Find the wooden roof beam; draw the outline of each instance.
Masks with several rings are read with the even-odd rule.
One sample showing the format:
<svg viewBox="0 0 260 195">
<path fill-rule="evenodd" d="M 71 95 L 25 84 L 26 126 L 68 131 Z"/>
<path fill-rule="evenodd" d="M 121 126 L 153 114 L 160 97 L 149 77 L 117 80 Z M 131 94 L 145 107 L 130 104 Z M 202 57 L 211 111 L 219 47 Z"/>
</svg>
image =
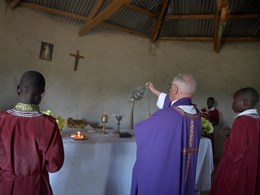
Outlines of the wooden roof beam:
<svg viewBox="0 0 260 195">
<path fill-rule="evenodd" d="M 90 16 L 95 13 L 92 10 L 92 14 L 90 14 L 87 18 L 86 16 L 82 16 L 70 13 L 70 12 L 63 11 L 38 5 L 30 3 L 21 3 L 20 6 L 32 9 L 39 11 L 45 12 L 46 13 L 53 14 L 61 16 L 69 17 L 75 19 L 86 21 L 88 21 Z M 104 25 L 109 28 L 115 30 L 117 30 L 133 34 L 139 35 L 139 36 L 147 38 L 148 37 L 144 34 L 136 32 L 132 30 L 130 30 L 126 28 L 114 25 L 107 22 L 103 22 L 100 24 Z M 98 4 L 94 5 L 97 6 L 97 5 Z"/>
<path fill-rule="evenodd" d="M 218 33 L 216 49 L 215 51 L 218 53 L 219 53 L 221 47 L 222 35 L 222 34 L 224 30 L 226 21 L 227 21 L 227 17 L 229 13 L 229 0 L 222 0 L 221 10 L 220 17 L 220 27 Z"/>
<path fill-rule="evenodd" d="M 142 37 L 147 38 L 147 36 L 145 34 L 134 31 L 127 28 L 126 28 L 112 24 L 107 22 L 103 22 L 102 25 L 104 25 L 104 26 L 113 30 L 121 31 L 124 32 L 137 35 Z"/>
<path fill-rule="evenodd" d="M 214 40 L 214 50 L 218 53 L 220 50 L 221 35 L 220 34 L 222 33 L 220 27 L 221 23 L 220 25 L 220 17 L 222 4 L 222 0 L 217 0 L 217 8 L 215 16 L 214 33 L 213 42 Z"/>
<path fill-rule="evenodd" d="M 100 8 L 104 2 L 104 0 L 101 0 L 97 1 L 94 7 L 93 7 L 88 15 L 88 18 L 91 19 L 96 16 L 97 13 Z"/>
<path fill-rule="evenodd" d="M 215 17 L 215 15 L 213 14 L 198 14 L 194 15 L 193 13 L 193 15 L 189 14 L 190 15 L 184 14 L 186 15 L 177 14 L 179 15 L 169 15 L 165 16 L 166 19 L 171 20 L 186 19 L 214 19 Z"/>
<path fill-rule="evenodd" d="M 177 15 L 169 15 L 165 16 L 165 19 L 172 20 L 179 20 L 200 19 L 215 19 L 216 17 L 216 13 L 215 15 L 213 14 L 188 14 L 179 14 Z M 227 14 L 226 17 L 226 19 L 256 19 L 260 18 L 260 14 Z M 220 15 L 220 12 L 219 13 Z"/>
<path fill-rule="evenodd" d="M 164 18 L 165 13 L 167 10 L 169 0 L 163 0 L 161 6 L 161 8 L 159 16 L 155 23 L 153 31 L 151 40 L 154 42 L 154 40 L 155 42 L 159 34 L 162 22 Z"/>
<path fill-rule="evenodd" d="M 260 18 L 260 14 L 227 14 L 226 19 L 256 19 Z"/>
<path fill-rule="evenodd" d="M 85 34 L 98 24 L 102 22 L 116 12 L 123 6 L 131 2 L 131 0 L 117 0 L 113 2 L 112 2 L 107 8 L 90 20 L 85 22 L 84 26 L 80 29 L 79 34 L 79 36 L 83 36 Z"/>
<path fill-rule="evenodd" d="M 157 13 L 146 9 L 140 7 L 130 3 L 128 4 L 125 5 L 125 6 L 130 9 L 135 10 L 133 11 L 139 12 L 152 17 L 157 17 L 158 15 Z M 110 2 L 114 2 L 116 0 L 110 0 Z"/>
<path fill-rule="evenodd" d="M 252 42 L 250 41 L 255 42 L 260 42 L 260 38 L 256 37 L 222 37 L 222 40 L 225 41 L 235 41 L 233 42 L 238 41 L 245 41 Z"/>
<path fill-rule="evenodd" d="M 141 8 L 135 5 L 131 4 L 128 4 L 125 6 L 137 12 L 139 12 L 145 15 L 147 15 L 152 17 L 156 17 L 159 15 L 155 12 L 153 12 L 149 10 Z"/>
<path fill-rule="evenodd" d="M 20 6 L 36 10 L 51 14 L 52 14 L 68 17 L 72 17 L 70 18 L 77 19 L 86 21 L 89 19 L 86 17 L 82 16 L 68 12 L 56 9 L 51 8 L 44 6 L 42 6 L 30 3 L 21 2 L 19 5 Z"/>
<path fill-rule="evenodd" d="M 22 0 L 11 0 L 13 1 L 10 0 L 10 6 L 11 8 L 15 8 L 21 1 Z"/>
<path fill-rule="evenodd" d="M 214 39 L 211 37 L 160 37 L 159 40 L 173 40 L 188 41 L 211 41 Z"/>
<path fill-rule="evenodd" d="M 162 40 L 172 40 L 189 41 L 212 41 L 213 39 L 213 37 L 161 37 L 157 39 Z M 224 41 L 237 42 L 243 41 L 254 42 L 260 42 L 260 38 L 256 37 L 223 37 L 220 39 Z"/>
</svg>

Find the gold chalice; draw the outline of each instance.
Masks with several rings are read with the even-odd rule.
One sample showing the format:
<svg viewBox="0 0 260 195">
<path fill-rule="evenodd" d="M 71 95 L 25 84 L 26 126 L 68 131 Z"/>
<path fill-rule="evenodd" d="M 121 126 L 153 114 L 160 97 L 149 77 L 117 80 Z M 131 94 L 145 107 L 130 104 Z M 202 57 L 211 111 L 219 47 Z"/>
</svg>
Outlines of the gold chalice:
<svg viewBox="0 0 260 195">
<path fill-rule="evenodd" d="M 101 115 L 101 121 L 103 125 L 103 128 L 100 134 L 107 134 L 106 130 L 105 132 L 106 123 L 108 122 L 109 118 L 107 114 L 105 113 Z"/>
</svg>

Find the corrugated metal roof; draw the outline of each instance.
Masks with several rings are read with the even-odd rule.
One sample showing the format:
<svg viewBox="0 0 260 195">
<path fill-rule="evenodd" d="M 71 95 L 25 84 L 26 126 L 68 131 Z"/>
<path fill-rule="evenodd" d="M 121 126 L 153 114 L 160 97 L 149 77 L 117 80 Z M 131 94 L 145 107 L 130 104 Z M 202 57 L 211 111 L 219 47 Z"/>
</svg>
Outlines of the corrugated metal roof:
<svg viewBox="0 0 260 195">
<path fill-rule="evenodd" d="M 160 3 L 161 5 L 161 1 L 159 0 L 136 0 L 132 1 L 132 3 L 133 4 L 141 8 L 143 8 L 151 11 L 156 12 L 160 11 L 159 8 Z"/>
<path fill-rule="evenodd" d="M 223 33 L 223 37 L 260 37 L 260 19 L 234 19 L 227 21 L 227 22 L 224 26 Z"/>
<path fill-rule="evenodd" d="M 130 30 L 137 31 L 135 32 L 146 34 L 144 35 L 150 36 L 154 22 L 154 18 L 146 15 L 139 12 L 134 11 L 128 8 L 123 8 L 113 15 L 108 19 L 106 21 L 115 25 L 117 25 L 126 28 Z"/>
<path fill-rule="evenodd" d="M 82 28 L 84 23 L 88 20 L 84 28 L 89 28 L 88 30 L 83 29 L 83 34 L 93 31 L 106 30 L 111 31 L 115 30 L 132 33 L 146 37 L 153 40 L 159 39 L 184 38 L 194 40 L 201 37 L 207 38 L 204 40 L 211 40 L 215 37 L 214 41 L 218 41 L 222 37 L 236 37 L 243 41 L 243 37 L 252 37 L 252 40 L 260 40 L 260 0 L 224 0 L 220 12 L 217 12 L 217 0 L 168 0 L 168 4 L 165 0 L 132 0 L 130 4 L 124 2 L 128 0 L 36 0 L 21 0 L 17 6 L 28 7 L 55 20 L 73 25 L 79 26 L 79 30 Z M 93 18 L 87 18 L 96 6 L 97 3 L 100 3 L 100 7 L 96 11 L 96 13 Z M 227 10 L 227 16 L 221 19 L 221 10 L 224 14 Z M 167 3 L 166 10 L 161 10 L 163 3 Z M 228 10 L 224 9 L 226 1 L 228 4 Z M 11 6 L 13 0 L 9 0 Z M 92 25 L 88 26 L 89 22 Z"/>
<path fill-rule="evenodd" d="M 260 12 L 260 1 L 258 0 L 229 0 L 229 3 L 230 13 L 237 14 L 259 14 Z"/>
<path fill-rule="evenodd" d="M 201 20 L 173 20 L 165 21 L 161 29 L 160 36 L 165 37 L 211 37 L 213 36 L 214 22 L 213 20 L 199 19 Z"/>
<path fill-rule="evenodd" d="M 216 10 L 216 0 L 177 0 L 169 1 L 168 12 L 167 14 L 214 14 Z"/>
</svg>

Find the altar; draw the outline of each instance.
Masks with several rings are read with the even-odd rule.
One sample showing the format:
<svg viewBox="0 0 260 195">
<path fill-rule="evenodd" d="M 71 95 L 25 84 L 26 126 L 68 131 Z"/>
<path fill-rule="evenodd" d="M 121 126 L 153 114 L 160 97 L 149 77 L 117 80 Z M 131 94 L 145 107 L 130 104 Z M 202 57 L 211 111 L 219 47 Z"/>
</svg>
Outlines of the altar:
<svg viewBox="0 0 260 195">
<path fill-rule="evenodd" d="M 84 133 L 88 135 L 89 139 L 82 141 L 76 141 L 70 138 L 70 134 L 75 133 L 76 129 L 65 129 L 62 136 L 64 145 L 65 157 L 64 165 L 59 172 L 50 174 L 50 180 L 54 195 L 129 195 L 130 193 L 132 170 L 136 157 L 136 147 L 135 138 L 119 138 L 113 134 L 101 135 L 98 133 L 90 133 L 82 131 Z M 210 177 L 213 170 L 213 161 L 211 145 L 210 140 L 206 138 L 202 138 L 200 144 L 198 165 L 197 170 L 196 187 L 198 191 L 203 190 L 209 190 L 211 184 Z"/>
</svg>

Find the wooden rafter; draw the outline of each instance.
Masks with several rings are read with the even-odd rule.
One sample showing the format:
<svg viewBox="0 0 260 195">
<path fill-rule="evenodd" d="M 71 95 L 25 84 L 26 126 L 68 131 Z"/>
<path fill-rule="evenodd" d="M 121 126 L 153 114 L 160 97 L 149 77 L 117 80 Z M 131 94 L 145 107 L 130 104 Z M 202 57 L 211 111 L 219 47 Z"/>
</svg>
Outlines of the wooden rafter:
<svg viewBox="0 0 260 195">
<path fill-rule="evenodd" d="M 226 20 L 227 22 L 227 17 L 229 13 L 229 0 L 222 0 L 220 16 L 219 27 L 217 36 L 216 40 L 215 47 L 214 47 L 216 52 L 219 53 L 221 46 L 222 34 L 225 26 Z"/>
<path fill-rule="evenodd" d="M 10 6 L 11 8 L 15 8 L 21 1 L 22 0 L 13 0 L 11 1 L 10 2 Z"/>
<path fill-rule="evenodd" d="M 61 16 L 69 17 L 75 19 L 86 21 L 88 21 L 90 17 L 94 14 L 94 11 L 90 11 L 92 12 L 92 14 L 90 14 L 86 17 L 87 16 L 82 16 L 75 14 L 73 14 L 69 12 L 59 10 L 47 7 L 34 4 L 30 3 L 21 3 L 20 6 L 36 10 L 51 14 L 53 14 Z M 139 33 L 135 31 L 122 27 L 111 24 L 107 22 L 102 22 L 101 24 L 106 26 L 107 27 L 111 29 L 125 32 L 137 35 L 143 37 L 147 38 L 147 36 L 145 34 L 141 33 Z M 94 5 L 97 6 L 97 5 L 98 4 Z"/>
<path fill-rule="evenodd" d="M 52 14 L 68 17 L 72 17 L 70 18 L 77 19 L 86 21 L 89 19 L 86 17 L 82 16 L 68 12 L 60 10 L 47 7 L 46 6 L 42 6 L 30 3 L 21 2 L 19 5 L 23 7 L 25 7 L 36 10 L 44 12 L 51 14 Z"/>
<path fill-rule="evenodd" d="M 126 7 L 133 10 L 137 12 L 139 12 L 152 17 L 157 17 L 158 15 L 157 13 L 146 9 L 140 7 L 130 3 L 128 4 L 126 4 L 125 7 Z M 110 0 L 110 2 L 113 2 L 117 0 L 115 0 Z"/>
<path fill-rule="evenodd" d="M 183 14 L 180 14 L 176 15 L 169 15 L 165 16 L 165 19 L 172 20 L 178 20 L 201 19 L 215 19 L 216 17 L 216 15 L 212 14 L 199 14 L 193 15 L 189 14 L 181 15 Z M 260 18 L 260 14 L 228 14 L 227 12 L 226 19 L 256 19 Z M 220 15 L 220 12 L 219 13 Z"/>
<path fill-rule="evenodd" d="M 108 23 L 109 22 L 103 22 L 102 24 L 106 26 L 106 27 L 111 29 L 114 30 L 120 31 L 133 34 L 143 37 L 147 38 L 147 36 L 145 34 L 134 31 L 127 28 L 122 27 Z"/>
<path fill-rule="evenodd" d="M 172 20 L 181 20 L 204 19 L 215 19 L 216 17 L 216 15 L 210 14 L 200 14 L 192 15 L 188 14 L 182 15 L 183 14 L 180 14 L 176 15 L 169 15 L 165 16 L 165 19 Z M 260 18 L 260 14 L 227 14 L 226 17 L 226 19 L 256 19 Z"/>
<path fill-rule="evenodd" d="M 128 4 L 125 6 L 137 12 L 139 12 L 146 15 L 153 17 L 157 17 L 158 15 L 158 14 L 149 10 L 141 8 L 132 4 Z"/>
<path fill-rule="evenodd" d="M 18 5 L 24 7 L 44 12 L 46 13 L 58 15 L 80 20 L 87 22 L 91 20 L 98 22 L 93 25 L 101 24 L 108 28 L 141 36 L 142 37 L 148 37 L 143 33 L 134 31 L 125 27 L 119 26 L 103 21 L 110 16 L 123 6 L 124 6 L 135 11 L 151 17 L 157 17 L 157 21 L 154 27 L 152 40 L 156 40 L 158 36 L 161 26 L 161 24 L 164 18 L 168 20 L 210 19 L 215 20 L 214 29 L 214 37 L 161 37 L 157 39 L 164 40 L 176 40 L 199 41 L 214 41 L 214 48 L 216 52 L 219 52 L 221 47 L 221 41 L 260 41 L 260 38 L 254 37 L 222 37 L 222 33 L 224 25 L 227 20 L 234 19 L 260 19 L 260 14 L 229 14 L 228 5 L 228 0 L 217 0 L 217 9 L 215 15 L 209 14 L 197 14 L 189 15 L 185 14 L 171 15 L 165 15 L 167 4 L 168 0 L 164 0 L 161 5 L 161 9 L 160 14 L 151 11 L 137 6 L 130 3 L 127 3 L 131 0 L 111 0 L 112 3 L 102 12 L 98 16 L 97 14 L 104 1 L 105 0 L 97 0 L 97 3 L 93 7 L 88 16 L 82 16 L 68 12 L 39 5 L 36 4 L 23 2 L 22 0 L 10 0 L 10 6 L 14 8 Z M 116 10 L 113 10 L 111 6 L 114 2 L 118 6 L 113 5 Z M 157 25 L 157 32 L 155 35 L 155 31 Z M 118 4 L 122 3 L 121 6 Z M 98 21 L 101 20 L 101 22 Z"/>
<path fill-rule="evenodd" d="M 88 17 L 84 16 L 82 16 L 74 14 L 68 12 L 42 6 L 30 3 L 21 3 L 20 6 L 25 7 L 36 10 L 44 12 L 51 14 L 53 14 L 68 17 L 75 19 L 86 21 L 88 21 L 90 16 L 89 14 Z M 106 26 L 107 27 L 111 29 L 125 32 L 138 35 L 142 37 L 147 37 L 145 34 L 139 33 L 135 31 L 122 27 L 111 24 L 107 22 L 102 22 L 101 24 Z"/>
<path fill-rule="evenodd" d="M 100 23 L 104 21 L 105 19 L 109 17 L 116 12 L 123 6 L 132 1 L 130 0 L 117 0 L 113 2 L 107 7 L 107 8 L 90 20 L 85 22 L 84 27 L 80 29 L 79 34 L 81 36 L 82 36 L 90 30 L 95 26 Z"/>
<path fill-rule="evenodd" d="M 172 40 L 187 41 L 211 41 L 214 39 L 211 37 L 160 37 L 159 40 Z"/>
<path fill-rule="evenodd" d="M 254 37 L 222 37 L 222 40 L 225 41 L 245 41 L 252 42 L 250 41 L 255 42 L 260 42 L 260 38 Z"/>
<path fill-rule="evenodd" d="M 260 14 L 227 14 L 226 18 L 229 19 L 256 19 L 260 18 Z"/>
<path fill-rule="evenodd" d="M 100 8 L 104 2 L 104 0 L 101 0 L 97 1 L 97 2 L 94 7 L 93 7 L 88 15 L 88 18 L 91 19 L 96 16 L 97 13 Z"/>
<path fill-rule="evenodd" d="M 206 14 L 208 15 L 204 14 L 189 15 L 185 14 L 187 15 L 168 15 L 164 17 L 169 20 L 184 19 L 214 19 L 215 17 L 215 15 L 211 14 Z"/>
<path fill-rule="evenodd" d="M 223 24 L 227 19 L 227 17 L 230 11 L 229 10 L 229 0 L 222 0 L 221 16 L 221 24 Z"/>
<path fill-rule="evenodd" d="M 159 16 L 155 23 L 153 31 L 151 40 L 154 41 L 156 41 L 157 38 L 161 28 L 161 24 L 163 20 L 165 13 L 166 12 L 169 0 L 163 0 L 162 2 Z"/>
<path fill-rule="evenodd" d="M 214 39 L 213 37 L 214 43 L 214 49 L 217 53 L 218 51 L 219 53 L 221 40 L 221 36 L 220 34 L 222 33 L 220 27 L 221 23 L 220 25 L 220 17 L 222 4 L 222 0 L 217 0 L 217 8 L 215 16 L 214 33 Z"/>
<path fill-rule="evenodd" d="M 171 40 L 188 41 L 211 41 L 214 39 L 211 37 L 161 37 L 157 39 L 162 40 Z M 257 42 L 260 42 L 260 38 L 254 37 L 222 37 L 221 40 L 226 41 L 231 41 L 229 42 L 235 41 L 233 42 L 240 41 Z"/>
</svg>

